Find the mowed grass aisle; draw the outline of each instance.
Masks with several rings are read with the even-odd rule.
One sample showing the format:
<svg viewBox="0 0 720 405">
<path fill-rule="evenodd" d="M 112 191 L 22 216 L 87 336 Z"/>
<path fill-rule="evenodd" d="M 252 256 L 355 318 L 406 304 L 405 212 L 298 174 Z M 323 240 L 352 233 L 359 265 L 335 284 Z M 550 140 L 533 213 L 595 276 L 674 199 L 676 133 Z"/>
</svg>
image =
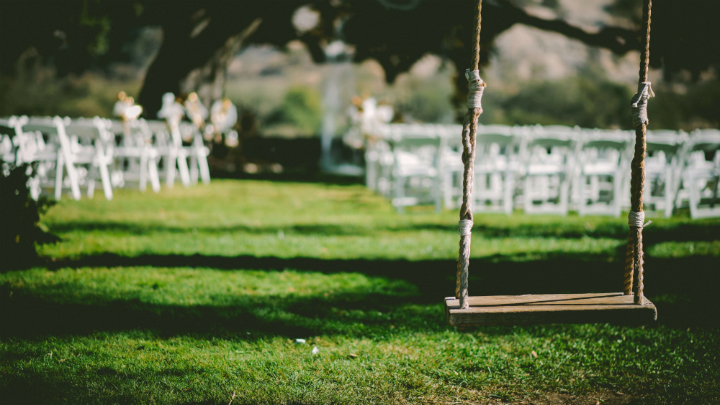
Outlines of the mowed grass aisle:
<svg viewBox="0 0 720 405">
<path fill-rule="evenodd" d="M 0 273 L 0 395 L 3 403 L 94 404 L 227 404 L 235 394 L 232 404 L 325 404 L 574 401 L 578 403 L 718 403 L 720 399 L 720 314 L 717 296 L 720 267 L 720 220 L 659 219 L 645 230 L 646 258 L 645 292 L 658 305 L 658 324 L 642 327 L 603 324 L 514 327 L 478 327 L 460 331 L 445 324 L 441 298 L 453 293 L 458 240 L 455 211 L 438 215 L 423 207 L 398 216 L 387 201 L 358 185 L 216 180 L 210 185 L 164 190 L 158 195 L 121 189 L 110 203 L 101 197 L 76 202 L 65 199 L 44 216 L 44 224 L 63 241 L 39 248 L 46 266 Z M 627 226 L 623 218 L 516 216 L 477 215 L 473 243 L 470 294 L 620 291 Z"/>
</svg>

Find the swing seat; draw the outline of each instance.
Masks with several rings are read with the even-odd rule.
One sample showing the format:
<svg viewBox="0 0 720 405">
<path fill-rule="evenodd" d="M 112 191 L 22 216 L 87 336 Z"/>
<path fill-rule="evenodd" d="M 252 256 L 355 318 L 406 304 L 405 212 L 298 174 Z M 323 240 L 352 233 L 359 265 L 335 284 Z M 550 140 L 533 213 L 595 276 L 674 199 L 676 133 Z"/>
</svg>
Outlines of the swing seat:
<svg viewBox="0 0 720 405">
<path fill-rule="evenodd" d="M 645 305 L 635 305 L 633 295 L 625 295 L 621 293 L 588 293 L 586 294 L 552 294 L 505 296 L 488 296 L 468 297 L 469 308 L 460 310 L 458 298 L 448 296 L 445 300 L 445 311 L 448 323 L 453 326 L 472 325 L 513 325 L 536 324 L 571 323 L 613 323 L 639 325 L 651 323 L 657 319 L 657 311 L 655 305 L 645 298 Z"/>
</svg>

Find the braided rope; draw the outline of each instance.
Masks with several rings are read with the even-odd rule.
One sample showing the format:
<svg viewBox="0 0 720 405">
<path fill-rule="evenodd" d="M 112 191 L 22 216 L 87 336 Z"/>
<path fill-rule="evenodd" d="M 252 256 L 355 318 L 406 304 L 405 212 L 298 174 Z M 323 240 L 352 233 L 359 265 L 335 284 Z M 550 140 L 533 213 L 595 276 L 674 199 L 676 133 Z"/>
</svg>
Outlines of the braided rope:
<svg viewBox="0 0 720 405">
<path fill-rule="evenodd" d="M 626 254 L 624 280 L 624 294 L 629 295 L 633 294 L 633 283 L 634 255 L 634 250 L 635 230 L 631 228 L 628 235 L 628 240 L 626 248 Z"/>
<path fill-rule="evenodd" d="M 637 285 L 634 296 L 634 303 L 639 304 L 644 304 L 643 263 L 643 237 L 642 233 L 644 217 L 643 208 L 643 198 L 645 174 L 644 163 L 646 148 L 646 127 L 648 122 L 646 109 L 648 98 L 653 95 L 648 79 L 650 44 L 650 33 L 652 0 L 645 0 L 643 8 L 643 28 L 645 32 L 644 51 L 641 56 L 639 75 L 638 93 L 632 98 L 631 109 L 636 135 L 634 155 L 631 166 L 631 210 L 628 220 L 630 230 L 628 238 L 624 282 L 624 292 L 627 296 L 632 293 L 633 273 L 637 271 Z"/>
<path fill-rule="evenodd" d="M 460 216 L 459 229 L 460 237 L 456 287 L 455 296 L 460 300 L 460 308 L 464 309 L 470 307 L 467 300 L 468 294 L 468 285 L 469 263 L 471 243 L 471 231 L 473 218 L 472 207 L 472 190 L 478 117 L 482 114 L 481 99 L 485 84 L 479 75 L 481 16 L 482 0 L 478 0 L 477 11 L 475 17 L 475 30 L 473 34 L 472 68 L 467 70 L 466 77 L 469 81 L 469 89 L 468 110 L 463 121 L 462 141 L 463 147 L 462 160 L 464 165 L 463 172 L 463 187 L 462 204 L 460 210 Z"/>
</svg>

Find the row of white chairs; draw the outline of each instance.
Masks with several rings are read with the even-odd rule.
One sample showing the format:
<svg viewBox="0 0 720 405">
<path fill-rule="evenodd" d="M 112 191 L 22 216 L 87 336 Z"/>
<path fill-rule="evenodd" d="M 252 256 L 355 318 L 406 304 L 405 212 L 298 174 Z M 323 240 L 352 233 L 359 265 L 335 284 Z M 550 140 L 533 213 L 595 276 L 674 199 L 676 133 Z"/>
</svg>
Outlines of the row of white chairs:
<svg viewBox="0 0 720 405">
<path fill-rule="evenodd" d="M 29 181 L 31 196 L 36 199 L 44 192 L 53 191 L 54 198 L 60 200 L 64 190 L 68 190 L 74 199 L 79 200 L 81 196 L 81 188 L 85 188 L 88 197 L 92 198 L 97 182 L 101 185 L 106 199 L 112 199 L 114 188 L 137 185 L 141 191 L 145 191 L 149 182 L 155 193 L 160 191 L 162 175 L 168 187 L 172 187 L 179 173 L 180 180 L 185 187 L 198 183 L 199 178 L 205 183 L 211 182 L 207 157 L 210 150 L 204 146 L 201 134 L 192 124 L 181 122 L 147 121 L 142 119 L 124 122 L 96 117 L 91 119 L 75 119 L 56 117 L 13 117 L 0 120 L 0 160 L 5 163 L 2 170 L 8 170 L 10 165 L 31 164 L 33 174 Z"/>
<path fill-rule="evenodd" d="M 529 213 L 548 213 L 566 215 L 572 209 L 580 215 L 605 215 L 618 216 L 630 205 L 630 167 L 635 145 L 635 131 L 587 129 L 560 126 L 525 126 L 479 125 L 474 165 L 473 208 L 475 212 L 503 212 L 510 215 L 517 208 Z M 400 213 L 407 206 L 432 203 L 437 209 L 459 207 L 462 199 L 462 164 L 461 125 L 391 124 L 382 126 L 375 137 L 370 138 L 366 152 L 366 182 L 368 187 L 390 198 Z M 680 131 L 648 131 L 644 197 L 645 210 L 670 218 L 676 208 L 688 207 L 693 218 L 720 216 L 720 201 L 718 194 L 718 182 L 720 171 L 720 130 L 706 129 L 687 133 Z"/>
</svg>

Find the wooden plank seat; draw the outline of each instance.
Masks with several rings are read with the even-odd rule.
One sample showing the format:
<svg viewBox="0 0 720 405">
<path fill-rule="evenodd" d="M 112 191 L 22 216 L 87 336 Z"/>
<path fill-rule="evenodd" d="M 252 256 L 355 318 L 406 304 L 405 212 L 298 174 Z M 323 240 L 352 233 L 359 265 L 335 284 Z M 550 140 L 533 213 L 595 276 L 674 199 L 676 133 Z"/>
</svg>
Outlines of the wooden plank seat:
<svg viewBox="0 0 720 405">
<path fill-rule="evenodd" d="M 632 295 L 625 295 L 621 293 L 589 293 L 587 294 L 552 294 L 505 296 L 488 296 L 468 297 L 469 308 L 460 310 L 458 298 L 452 297 L 445 298 L 445 311 L 448 323 L 453 326 L 470 325 L 508 325 L 570 323 L 601 323 L 646 324 L 657 320 L 657 311 L 655 305 L 645 298 L 645 305 L 634 304 Z"/>
</svg>

